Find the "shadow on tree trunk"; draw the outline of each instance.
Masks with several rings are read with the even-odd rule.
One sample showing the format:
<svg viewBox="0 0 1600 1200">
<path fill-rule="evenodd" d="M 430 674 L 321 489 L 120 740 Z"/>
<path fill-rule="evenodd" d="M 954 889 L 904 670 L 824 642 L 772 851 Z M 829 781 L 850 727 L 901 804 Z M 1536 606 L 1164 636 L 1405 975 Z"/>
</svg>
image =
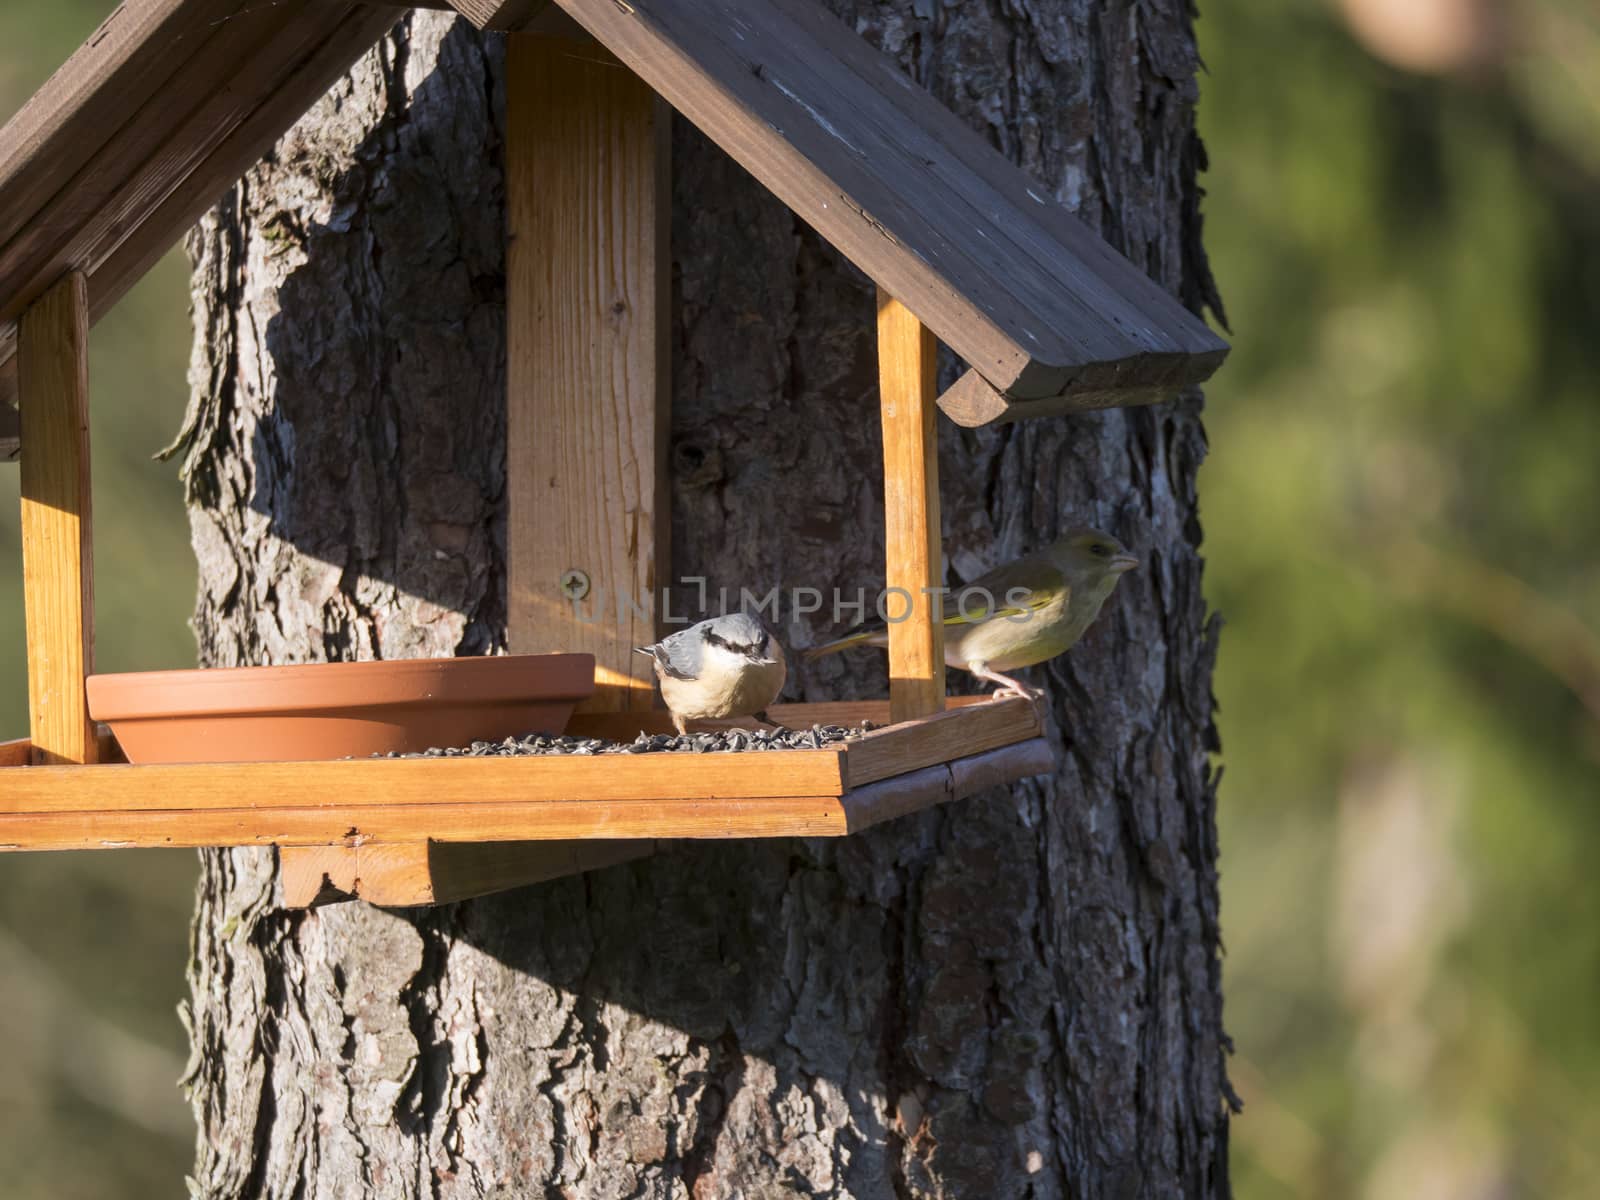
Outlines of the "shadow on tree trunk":
<svg viewBox="0 0 1600 1200">
<path fill-rule="evenodd" d="M 965 579 L 1081 520 L 1114 530 L 1147 561 L 1072 654 L 1030 674 L 1050 689 L 1060 774 L 835 841 L 680 843 L 652 859 L 441 909 L 389 912 L 357 904 L 295 914 L 279 908 L 272 852 L 206 852 L 194 936 L 191 1089 L 202 1128 L 196 1177 L 205 1196 L 925 1197 L 1227 1195 L 1209 680 L 1215 640 L 1201 601 L 1193 477 L 1205 450 L 1196 397 L 1164 405 L 982 432 L 941 428 L 947 553 L 953 576 Z M 502 44 L 434 13 L 405 20 L 194 233 L 196 344 L 186 475 L 201 582 L 195 623 L 205 664 L 487 653 L 505 647 Z M 869 283 L 681 120 L 674 143 L 673 575 L 727 587 L 875 589 L 881 582 L 881 486 Z M 1115 20 L 1080 0 L 1045 18 L 964 6 L 929 19 L 903 1 L 834 6 L 1091 221 L 1104 221 L 1166 285 L 1197 295 L 1192 126 L 1194 49 L 1184 4 L 1120 6 Z M 885 693 L 881 658 L 833 658 L 789 682 L 802 700 Z M 809 645 L 827 611 L 782 625 L 786 642 Z"/>
</svg>

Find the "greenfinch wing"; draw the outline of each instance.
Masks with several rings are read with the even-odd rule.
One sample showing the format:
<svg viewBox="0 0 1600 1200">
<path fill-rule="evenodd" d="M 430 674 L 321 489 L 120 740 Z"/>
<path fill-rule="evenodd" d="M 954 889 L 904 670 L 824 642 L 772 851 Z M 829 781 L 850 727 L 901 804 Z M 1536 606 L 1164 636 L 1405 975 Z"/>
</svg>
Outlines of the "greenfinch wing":
<svg viewBox="0 0 1600 1200">
<path fill-rule="evenodd" d="M 1017 616 L 1043 608 L 1070 592 L 1070 585 L 1064 575 L 1041 554 L 1035 553 L 990 571 L 946 596 L 943 611 L 943 623 L 947 626 L 975 624 L 992 618 Z"/>
<path fill-rule="evenodd" d="M 974 625 L 995 618 L 1012 617 L 1043 608 L 1071 592 L 1066 578 L 1040 551 L 990 571 L 945 595 L 942 622 L 947 627 Z M 804 652 L 804 658 L 811 660 L 861 643 L 883 644 L 887 627 L 883 618 L 874 617 L 853 626 L 838 638 Z"/>
</svg>

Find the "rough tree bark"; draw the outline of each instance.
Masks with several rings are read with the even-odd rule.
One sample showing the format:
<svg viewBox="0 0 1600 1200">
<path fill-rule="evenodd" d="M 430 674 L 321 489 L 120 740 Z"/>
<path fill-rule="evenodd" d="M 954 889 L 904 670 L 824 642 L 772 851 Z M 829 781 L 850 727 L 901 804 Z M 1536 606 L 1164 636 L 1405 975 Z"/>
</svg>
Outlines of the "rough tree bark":
<svg viewBox="0 0 1600 1200">
<path fill-rule="evenodd" d="M 439 910 L 392 912 L 357 904 L 298 914 L 277 907 L 271 852 L 206 853 L 194 931 L 189 1085 L 199 1123 L 197 1191 L 212 1197 L 1062 1197 L 1224 1196 L 1228 1193 L 1209 683 L 1215 641 L 1201 599 L 1194 475 L 1205 450 L 1197 396 L 1169 404 L 974 433 L 943 426 L 945 540 L 954 574 L 965 578 L 1081 519 L 1114 529 L 1146 558 L 1078 649 L 1047 669 L 1061 773 L 837 842 L 684 844 L 654 859 Z M 436 13 L 404 20 L 191 235 L 196 333 L 185 473 L 201 579 L 195 629 L 207 665 L 493 652 L 505 643 L 502 194 L 503 44 Z M 870 286 L 682 121 L 675 134 L 674 573 L 720 584 L 867 587 L 881 581 L 881 513 Z M 1187 0 L 1062 0 L 1057 5 L 835 0 L 836 9 L 1163 282 L 1196 306 L 1212 297 L 1199 241 L 1194 47 Z M 882 663 L 857 655 L 792 682 L 802 698 L 885 693 Z"/>
</svg>

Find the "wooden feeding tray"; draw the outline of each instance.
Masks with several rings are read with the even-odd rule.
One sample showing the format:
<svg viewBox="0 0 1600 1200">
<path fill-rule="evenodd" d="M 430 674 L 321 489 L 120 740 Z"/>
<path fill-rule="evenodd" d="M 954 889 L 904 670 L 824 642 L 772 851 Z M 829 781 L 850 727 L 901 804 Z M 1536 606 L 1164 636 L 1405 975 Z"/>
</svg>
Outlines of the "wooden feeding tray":
<svg viewBox="0 0 1600 1200">
<path fill-rule="evenodd" d="M 820 748 L 740 752 L 371 759 L 281 763 L 31 766 L 28 741 L 0 743 L 0 821 L 0 851 L 275 844 L 285 857 L 285 900 L 302 905 L 330 892 L 394 904 L 438 902 L 646 854 L 656 838 L 841 837 L 886 820 L 1053 768 L 1036 707 L 1027 701 L 968 698 L 941 714 L 872 729 L 857 739 Z M 774 705 L 773 721 L 795 728 L 882 721 L 889 715 L 886 701 Z M 618 741 L 671 730 L 664 713 L 599 713 L 575 718 L 568 732 Z M 526 849 L 484 846 L 502 842 L 543 844 Z"/>
<path fill-rule="evenodd" d="M 93 671 L 87 345 L 90 325 L 401 15 L 401 7 L 336 0 L 127 0 L 0 132 L 0 460 L 20 459 L 30 737 L 0 745 L 0 850 L 275 844 L 288 903 L 352 894 L 395 905 L 456 899 L 645 854 L 659 838 L 833 836 L 1050 768 L 1037 711 L 1025 702 L 947 701 L 937 587 L 943 584 L 935 414 L 973 426 L 1160 399 L 1210 376 L 1228 349 L 1203 323 L 814 0 L 449 0 L 480 27 L 513 30 L 506 57 L 506 647 L 514 653 L 589 652 L 596 659 L 596 697 L 568 728 L 623 740 L 664 729 L 647 663 L 631 650 L 658 635 L 653 613 L 615 598 L 655 598 L 671 573 L 666 554 L 670 283 L 669 102 L 876 284 L 885 518 L 885 587 L 914 598 L 907 618 L 889 627 L 889 700 L 773 707 L 782 723 L 888 723 L 845 746 L 745 753 L 128 765 L 88 715 L 84 681 Z M 935 385 L 939 338 L 966 366 L 943 396 Z M 573 602 L 590 592 L 614 601 L 584 620 Z"/>
</svg>

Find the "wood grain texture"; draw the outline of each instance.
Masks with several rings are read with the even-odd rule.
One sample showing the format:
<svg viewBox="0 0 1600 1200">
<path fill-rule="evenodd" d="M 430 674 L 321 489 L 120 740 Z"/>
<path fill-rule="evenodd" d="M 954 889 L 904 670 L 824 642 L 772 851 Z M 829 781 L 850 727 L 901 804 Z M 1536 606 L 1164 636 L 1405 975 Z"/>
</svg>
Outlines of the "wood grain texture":
<svg viewBox="0 0 1600 1200">
<path fill-rule="evenodd" d="M 848 818 L 838 795 L 810 797 L 671 799 L 623 804 L 614 801 L 520 802 L 454 802 L 423 805 L 374 805 L 359 809 L 286 807 L 0 813 L 0 851 L 327 844 L 342 839 L 405 843 L 425 839 L 460 842 L 683 838 L 833 837 L 848 833 Z M 27 768 L 25 773 L 56 768 Z"/>
<path fill-rule="evenodd" d="M 516 27 L 517 32 L 552 36 L 585 43 L 594 43 L 585 29 L 559 8 L 547 1 L 544 7 L 534 15 L 523 20 Z"/>
<path fill-rule="evenodd" d="M 91 277 L 90 319 L 97 322 L 218 198 L 270 149 L 275 141 L 365 52 L 392 26 L 398 14 L 391 8 L 351 5 L 348 14 L 327 32 L 304 60 L 296 62 L 259 105 L 219 142 L 204 163 L 172 187 L 167 196 L 142 219 L 136 236 L 129 235 L 112 249 L 96 245 L 97 264 Z"/>
<path fill-rule="evenodd" d="M 942 598 L 938 593 L 943 577 L 936 411 L 937 340 L 906 306 L 879 289 L 877 314 L 878 368 L 884 471 L 885 583 L 891 597 L 889 612 L 889 622 L 890 721 L 901 722 L 942 711 L 946 692 Z"/>
<path fill-rule="evenodd" d="M 1024 420 L 1074 414 L 1098 409 L 1159 402 L 1169 397 L 1183 385 L 1156 382 L 1156 374 L 1138 389 L 1111 387 L 1099 390 L 1087 386 L 1053 397 L 1024 400 L 1014 399 L 997 390 L 976 371 L 969 369 L 938 397 L 938 408 L 956 424 L 966 427 L 997 426 Z"/>
<path fill-rule="evenodd" d="M 9 781 L 0 799 L 0 813 L 103 811 L 208 810 L 267 808 L 319 810 L 336 816 L 369 807 L 432 806 L 453 803 L 547 803 L 555 806 L 577 800 L 631 803 L 665 797 L 698 798 L 839 795 L 845 788 L 841 750 L 827 749 L 735 754 L 686 754 L 387 759 L 281 763 L 102 765 L 93 770 L 34 768 Z"/>
<path fill-rule="evenodd" d="M 31 742 L 28 738 L 0 741 L 0 768 L 27 766 L 31 764 Z"/>
<path fill-rule="evenodd" d="M 11 778 L 0 792 L 0 814 L 173 810 L 302 809 L 351 814 L 362 808 L 478 802 L 485 804 L 614 801 L 629 805 L 665 797 L 700 799 L 837 795 L 851 787 L 1038 736 L 1041 727 L 1037 710 L 1027 701 L 974 698 L 934 716 L 877 729 L 841 747 L 745 753 L 372 759 L 287 763 L 102 764 L 94 769 L 32 769 Z M 802 728 L 814 722 L 860 720 L 863 713 L 884 713 L 883 701 L 773 706 L 775 714 Z M 615 723 L 655 730 L 659 715 L 622 713 L 577 718 L 581 732 L 626 735 Z"/>
<path fill-rule="evenodd" d="M 1198 318 L 1085 227 L 1052 197 L 814 0 L 557 0 L 564 9 L 876 282 L 899 299 L 997 389 L 1020 401 L 1087 392 L 1147 402 L 1154 382 L 1171 392 L 1209 377 L 1228 349 Z"/>
<path fill-rule="evenodd" d="M 186 56 L 182 45 L 173 49 L 173 75 L 146 101 L 138 106 L 44 207 L 0 248 L 0 319 L 11 319 L 45 281 L 70 266 L 91 275 L 124 239 L 154 237 L 158 231 L 141 227 L 174 187 L 203 165 L 220 143 L 283 82 L 292 67 L 307 58 L 349 13 L 349 7 L 306 0 L 288 0 L 279 4 L 244 9 L 219 22 Z M 211 199 L 232 183 L 236 175 L 218 182 Z M 171 235 L 162 238 L 163 250 L 172 244 Z"/>
<path fill-rule="evenodd" d="M 0 850 L 114 849 L 158 846 L 279 845 L 285 903 L 298 907 L 330 900 L 335 892 L 389 905 L 444 903 L 644 856 L 655 838 L 838 836 L 1053 768 L 1054 755 L 1044 738 L 1026 738 L 986 749 L 981 738 L 961 743 L 974 752 L 886 777 L 863 771 L 872 781 L 835 795 L 609 800 L 500 800 L 485 773 L 470 769 L 476 788 L 441 786 L 438 771 L 431 802 L 351 804 L 347 792 L 331 793 L 319 803 L 283 804 L 299 790 L 349 784 L 306 769 L 333 764 L 237 764 L 228 766 L 23 768 L 10 779 L 0 819 Z M 220 794 L 205 806 L 185 806 L 204 779 Z M 143 802 L 152 783 L 166 788 L 166 807 Z M 403 800 L 417 793 L 401 787 L 392 798 Z M 922 761 L 910 747 L 902 761 Z"/>
<path fill-rule="evenodd" d="M 612 844 L 618 839 L 835 836 L 1032 773 L 1038 752 L 988 758 L 998 749 L 1038 741 L 1039 717 L 1031 703 L 1017 701 L 969 703 L 929 718 L 876 730 L 842 750 L 654 756 L 341 760 L 336 762 L 68 767 L 31 767 L 11 774 L 0 791 L 0 850 L 275 844 L 297 848 L 282 858 L 286 903 L 303 906 L 342 893 L 385 904 L 441 903 L 588 869 L 648 853 L 649 846 Z M 503 842 L 572 840 L 560 849 L 510 849 Z M 358 848 L 373 842 L 397 843 L 393 849 L 371 859 L 371 874 Z M 652 714 L 594 714 L 602 723 Z M 794 705 L 790 714 L 844 706 Z M 849 706 L 882 712 L 880 702 Z"/>
<path fill-rule="evenodd" d="M 447 843 L 430 841 L 319 846 L 286 846 L 279 849 L 280 878 L 286 907 L 308 907 L 360 899 L 384 907 L 406 907 L 454 902 L 610 866 L 654 853 L 655 843 L 650 840 Z"/>
<path fill-rule="evenodd" d="M 89 164 L 103 145 L 159 90 L 219 25 L 253 6 L 253 0 L 130 0 L 120 3 L 85 42 L 0 130 L 0 244 L 8 243 L 21 227 L 52 203 L 67 181 Z"/>
<path fill-rule="evenodd" d="M 646 856 L 654 851 L 653 839 L 596 841 L 568 841 L 480 843 L 365 844 L 357 848 L 357 897 L 382 907 L 448 903 L 582 873 Z"/>
<path fill-rule="evenodd" d="M 854 834 L 872 826 L 934 806 L 959 800 L 1033 776 L 1050 774 L 1056 767 L 1056 757 L 1046 738 L 1035 738 L 888 778 L 852 790 L 841 797 L 848 816 L 849 833 Z"/>
<path fill-rule="evenodd" d="M 645 85 L 592 43 L 514 34 L 507 56 L 507 346 L 508 636 L 513 652 L 586 651 L 595 654 L 598 689 L 584 709 L 646 709 L 653 703 L 651 661 L 633 650 L 655 640 L 654 600 L 667 554 L 663 495 L 668 408 L 665 321 L 670 305 L 667 251 L 667 122 L 665 109 Z M 579 570 L 587 581 L 576 601 L 562 592 L 562 576 Z"/>
<path fill-rule="evenodd" d="M 357 873 L 356 866 L 356 847 L 342 844 L 325 845 L 284 846 L 278 849 L 279 881 L 284 906 L 290 908 L 305 908 L 355 899 Z"/>
<path fill-rule="evenodd" d="M 88 322 L 86 280 L 74 271 L 63 278 L 23 314 L 20 329 L 19 369 L 21 437 L 27 448 L 21 459 L 21 540 L 23 589 L 26 620 L 30 738 L 34 763 L 91 763 L 96 759 L 96 732 L 88 716 L 84 680 L 93 667 L 93 609 L 87 349 Z"/>
<path fill-rule="evenodd" d="M 511 31 L 525 28 L 547 8 L 549 0 L 450 0 L 451 6 L 481 30 Z"/>
<path fill-rule="evenodd" d="M 285 0 L 271 5 L 190 0 L 173 6 L 167 22 L 126 23 L 115 13 L 107 24 L 151 40 L 140 49 L 125 45 L 137 87 L 114 69 L 100 74 L 105 45 L 90 39 L 57 74 L 73 80 L 71 88 L 58 88 L 54 78 L 0 134 L 0 214 L 9 222 L 0 244 L 0 364 L 9 356 L 15 315 L 67 268 L 89 276 L 89 320 L 96 321 L 358 56 L 401 15 L 396 9 L 321 0 Z M 114 116 L 80 140 L 84 113 L 101 113 L 109 102 Z M 41 180 L 52 182 L 58 190 L 40 200 Z M 117 10 L 154 10 L 147 0 Z M 0 403 L 4 400 L 4 371 L 0 368 Z"/>
<path fill-rule="evenodd" d="M 959 706 L 926 718 L 889 725 L 846 745 L 846 784 L 855 789 L 870 782 L 1040 736 L 1042 729 L 1041 715 L 1032 703 L 1018 698 Z"/>
</svg>

